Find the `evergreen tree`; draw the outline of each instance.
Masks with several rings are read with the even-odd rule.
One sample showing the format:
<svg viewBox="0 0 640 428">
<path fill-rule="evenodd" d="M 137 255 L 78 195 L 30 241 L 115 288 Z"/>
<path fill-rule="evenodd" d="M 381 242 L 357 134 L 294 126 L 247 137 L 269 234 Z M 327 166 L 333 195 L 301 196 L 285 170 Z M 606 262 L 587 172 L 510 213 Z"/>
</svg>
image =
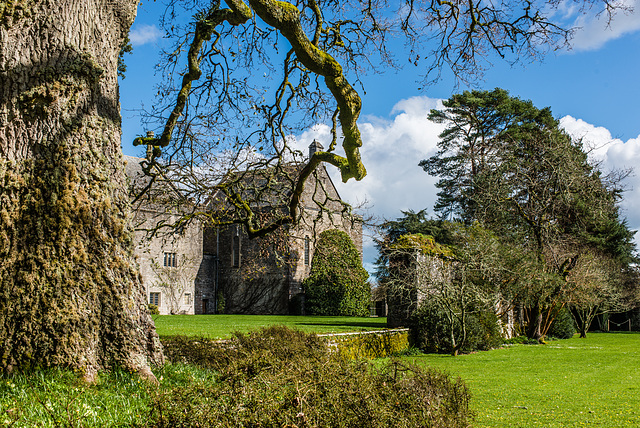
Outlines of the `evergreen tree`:
<svg viewBox="0 0 640 428">
<path fill-rule="evenodd" d="M 312 261 L 310 275 L 303 283 L 306 299 L 306 307 L 309 313 L 316 315 L 368 316 L 371 293 L 370 287 L 367 281 L 368 275 L 367 271 L 363 268 L 359 253 L 349 236 L 343 231 L 332 229 L 323 232 L 319 235 Z"/>
</svg>

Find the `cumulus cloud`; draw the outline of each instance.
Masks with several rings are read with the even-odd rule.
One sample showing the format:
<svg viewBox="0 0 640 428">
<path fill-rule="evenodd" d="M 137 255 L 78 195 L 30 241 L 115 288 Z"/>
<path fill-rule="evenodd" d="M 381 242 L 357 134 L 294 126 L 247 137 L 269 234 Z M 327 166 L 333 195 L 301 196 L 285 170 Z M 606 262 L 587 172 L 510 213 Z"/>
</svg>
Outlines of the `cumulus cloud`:
<svg viewBox="0 0 640 428">
<path fill-rule="evenodd" d="M 420 160 L 425 159 L 434 154 L 439 135 L 444 128 L 427 120 L 429 109 L 441 107 L 441 101 L 425 97 L 415 97 L 398 102 L 392 109 L 390 119 L 371 116 L 363 118 L 359 125 L 363 142 L 361 153 L 364 165 L 367 169 L 367 175 L 360 183 L 352 180 L 345 184 L 341 182 L 338 171 L 334 168 L 327 167 L 342 198 L 357 206 L 366 201 L 373 215 L 393 219 L 402 215 L 401 210 L 431 208 L 435 200 L 436 191 L 434 185 L 436 179 L 426 174 L 418 164 Z M 330 128 L 324 125 L 318 125 L 295 139 L 300 146 L 309 144 L 315 139 L 327 147 L 331 139 Z"/>
<path fill-rule="evenodd" d="M 152 43 L 156 41 L 162 37 L 162 33 L 156 25 L 151 25 L 143 24 L 141 25 L 134 25 L 129 35 L 130 41 L 133 46 L 140 46 L 145 44 Z"/>
<path fill-rule="evenodd" d="M 574 22 L 574 26 L 578 28 L 574 36 L 572 44 L 574 49 L 579 51 L 594 50 L 598 49 L 609 41 L 640 30 L 640 0 L 621 0 L 613 3 L 621 7 L 621 10 L 617 11 L 610 23 L 606 13 L 602 13 L 598 14 L 594 13 L 580 14 Z"/>
<path fill-rule="evenodd" d="M 565 116 L 560 121 L 561 126 L 571 135 L 575 138 L 581 138 L 586 148 L 592 148 L 590 155 L 591 159 L 600 163 L 605 172 L 630 169 L 640 165 L 640 135 L 636 138 L 625 141 L 612 137 L 611 133 L 605 128 L 595 126 L 584 121 L 570 116 Z M 640 230 L 640 171 L 635 170 L 624 183 L 627 190 L 624 194 L 621 207 L 631 229 Z M 636 236 L 636 243 L 640 249 L 640 232 Z"/>
</svg>

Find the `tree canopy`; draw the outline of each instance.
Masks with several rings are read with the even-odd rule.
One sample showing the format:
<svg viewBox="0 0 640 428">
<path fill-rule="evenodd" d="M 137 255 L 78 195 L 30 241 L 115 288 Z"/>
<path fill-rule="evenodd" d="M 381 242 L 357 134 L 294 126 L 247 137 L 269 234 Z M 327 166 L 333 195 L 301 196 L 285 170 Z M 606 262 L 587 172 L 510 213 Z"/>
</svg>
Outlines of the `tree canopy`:
<svg viewBox="0 0 640 428">
<path fill-rule="evenodd" d="M 635 257 L 633 235 L 620 215 L 618 203 L 622 194 L 621 180 L 625 175 L 614 172 L 607 175 L 589 161 L 580 141 L 576 141 L 560 129 L 549 108 L 538 109 L 530 102 L 511 97 L 502 89 L 491 91 L 468 91 L 446 100 L 443 111 L 433 110 L 428 118 L 448 125 L 440 137 L 438 154 L 419 163 L 430 174 L 440 176 L 437 208 L 444 216 L 453 216 L 467 223 L 478 221 L 496 233 L 505 243 L 526 249 L 535 257 L 529 262 L 531 275 L 524 294 L 519 297 L 531 308 L 530 328 L 529 335 L 537 338 L 544 334 L 556 313 L 571 300 L 572 287 L 566 281 L 586 271 L 594 252 L 615 259 L 618 267 L 611 266 L 614 271 L 628 265 Z M 545 324 L 540 332 L 543 311 Z"/>
<path fill-rule="evenodd" d="M 304 280 L 303 287 L 305 294 L 306 308 L 311 315 L 367 316 L 369 312 L 369 306 L 371 298 L 371 290 L 367 280 L 369 275 L 362 265 L 359 253 L 351 239 L 345 232 L 335 229 L 331 229 L 321 233 L 316 243 L 311 265 L 309 277 Z"/>
</svg>

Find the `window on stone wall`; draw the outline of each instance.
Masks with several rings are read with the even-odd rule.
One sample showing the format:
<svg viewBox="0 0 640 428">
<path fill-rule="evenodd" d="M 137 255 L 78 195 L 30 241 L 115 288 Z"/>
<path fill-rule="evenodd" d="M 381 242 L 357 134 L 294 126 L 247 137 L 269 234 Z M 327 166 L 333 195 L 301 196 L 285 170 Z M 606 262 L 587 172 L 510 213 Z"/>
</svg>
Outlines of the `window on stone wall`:
<svg viewBox="0 0 640 428">
<path fill-rule="evenodd" d="M 235 225 L 232 231 L 232 267 L 240 267 L 241 249 L 240 237 L 240 233 L 239 226 Z"/>
<path fill-rule="evenodd" d="M 310 262 L 310 239 L 307 235 L 304 240 L 304 264 L 309 266 Z"/>
<path fill-rule="evenodd" d="M 184 304 L 187 305 L 191 305 L 192 303 L 192 297 L 191 293 L 185 293 L 184 296 Z"/>
<path fill-rule="evenodd" d="M 149 297 L 149 304 L 157 305 L 159 308 L 161 300 L 160 297 L 161 293 L 159 292 L 150 292 Z"/>
<path fill-rule="evenodd" d="M 164 259 L 163 266 L 168 267 L 176 267 L 177 265 L 177 255 L 178 254 L 174 253 L 165 252 L 164 255 Z"/>
</svg>

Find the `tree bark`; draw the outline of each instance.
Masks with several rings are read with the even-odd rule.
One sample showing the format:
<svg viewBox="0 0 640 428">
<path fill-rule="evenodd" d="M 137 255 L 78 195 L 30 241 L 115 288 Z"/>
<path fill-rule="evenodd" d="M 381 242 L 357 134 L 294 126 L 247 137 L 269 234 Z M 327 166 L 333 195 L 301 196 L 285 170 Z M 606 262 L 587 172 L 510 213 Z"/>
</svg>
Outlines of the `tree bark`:
<svg viewBox="0 0 640 428">
<path fill-rule="evenodd" d="M 527 333 L 527 338 L 538 340 L 542 339 L 541 326 L 542 326 L 543 314 L 538 302 L 531 308 L 530 312 Z"/>
<path fill-rule="evenodd" d="M 133 252 L 133 235 L 130 226 L 130 208 L 120 145 L 121 123 L 117 77 L 117 56 L 136 13 L 138 0 L 56 0 L 18 1 L 5 4 L 0 14 L 0 369 L 7 371 L 53 366 L 69 367 L 83 372 L 87 380 L 92 380 L 98 370 L 116 365 L 138 371 L 144 376 L 153 378 L 148 364 L 163 362 L 161 346 L 148 311 Z"/>
</svg>

